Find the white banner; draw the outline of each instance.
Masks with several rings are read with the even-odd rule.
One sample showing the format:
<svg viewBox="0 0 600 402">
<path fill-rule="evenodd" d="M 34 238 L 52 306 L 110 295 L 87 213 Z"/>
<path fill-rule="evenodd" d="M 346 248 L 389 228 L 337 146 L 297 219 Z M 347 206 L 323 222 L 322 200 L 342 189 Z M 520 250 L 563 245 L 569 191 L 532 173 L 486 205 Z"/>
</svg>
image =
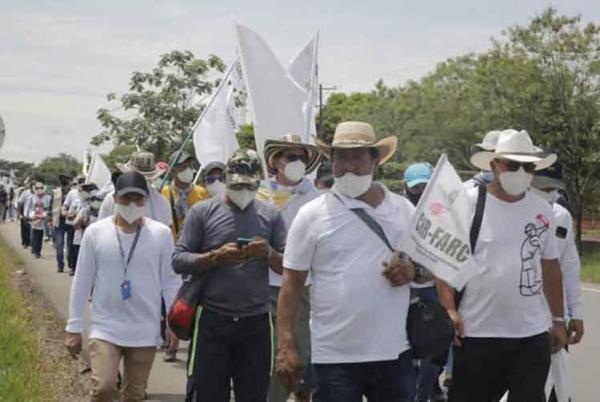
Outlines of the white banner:
<svg viewBox="0 0 600 402">
<path fill-rule="evenodd" d="M 258 151 L 262 159 L 264 143 L 267 139 L 277 139 L 288 133 L 295 133 L 301 135 L 305 132 L 306 117 L 304 113 L 307 96 L 306 92 L 291 76 L 288 70 L 283 67 L 272 50 L 257 33 L 244 26 L 237 24 L 235 26 L 246 86 L 252 105 L 255 137 Z"/>
<path fill-rule="evenodd" d="M 305 128 L 303 135 L 303 141 L 307 143 L 315 144 L 316 133 L 316 106 L 318 95 L 318 46 L 319 36 L 317 32 L 315 37 L 310 41 L 290 63 L 288 70 L 291 76 L 305 91 L 307 95 L 303 111 L 306 119 Z"/>
<path fill-rule="evenodd" d="M 225 163 L 228 159 L 239 147 L 236 135 L 238 129 L 235 117 L 235 97 L 243 87 L 243 82 L 240 77 L 239 72 L 240 67 L 239 62 L 235 61 L 228 68 L 219 86 L 212 95 L 211 99 L 196 123 L 193 135 L 193 142 L 197 159 L 203 167 L 214 161 Z"/>
<path fill-rule="evenodd" d="M 99 153 L 94 152 L 90 163 L 87 169 L 86 183 L 93 183 L 97 185 L 99 189 L 102 189 L 106 184 L 110 182 L 111 178 L 111 173 Z"/>
<path fill-rule="evenodd" d="M 438 162 L 431 178 L 418 204 L 412 221 L 408 231 L 403 237 L 397 249 L 407 253 L 413 260 L 422 265 L 439 278 L 460 290 L 477 268 L 471 255 L 470 244 L 470 223 L 474 212 L 473 203 L 469 200 L 466 190 L 454 168 L 447 160 L 446 154 L 442 154 Z"/>
</svg>

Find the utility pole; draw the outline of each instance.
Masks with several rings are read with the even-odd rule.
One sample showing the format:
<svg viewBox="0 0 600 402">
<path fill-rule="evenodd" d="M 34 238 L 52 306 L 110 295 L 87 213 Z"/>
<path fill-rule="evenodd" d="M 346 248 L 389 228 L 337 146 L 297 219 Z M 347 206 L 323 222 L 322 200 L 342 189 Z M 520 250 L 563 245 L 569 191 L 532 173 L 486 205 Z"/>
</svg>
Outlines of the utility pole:
<svg viewBox="0 0 600 402">
<path fill-rule="evenodd" d="M 323 99 L 323 91 L 332 91 L 337 90 L 337 86 L 325 87 L 321 84 L 319 84 L 319 125 L 318 136 L 322 139 L 324 135 L 323 122 L 323 106 L 324 108 Z"/>
</svg>

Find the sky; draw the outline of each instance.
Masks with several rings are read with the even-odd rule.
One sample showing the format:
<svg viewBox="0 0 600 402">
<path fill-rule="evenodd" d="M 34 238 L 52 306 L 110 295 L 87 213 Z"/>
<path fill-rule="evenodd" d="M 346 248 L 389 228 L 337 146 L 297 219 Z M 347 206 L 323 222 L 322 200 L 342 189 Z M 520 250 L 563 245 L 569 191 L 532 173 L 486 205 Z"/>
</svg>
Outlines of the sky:
<svg viewBox="0 0 600 402">
<path fill-rule="evenodd" d="M 276 0 L 161 1 L 147 0 L 59 1 L 0 0 L 0 114 L 6 125 L 6 140 L 0 151 L 0 159 L 34 162 L 65 151 L 81 160 L 84 149 L 93 149 L 88 142 L 101 128 L 96 118 L 96 110 L 109 105 L 105 99 L 107 92 L 125 93 L 132 71 L 148 71 L 156 65 L 160 55 L 175 49 L 188 49 L 201 59 L 215 53 L 227 63 L 235 58 L 234 21 L 244 24 L 262 35 L 285 65 L 320 30 L 319 69 L 321 83 L 342 92 L 367 91 L 381 77 L 388 85 L 397 85 L 412 79 L 418 79 L 447 58 L 471 52 L 481 52 L 490 48 L 490 37 L 501 38 L 503 29 L 517 24 L 522 25 L 550 4 L 566 15 L 582 14 L 584 21 L 600 22 L 600 1 L 582 0 L 455 0 L 451 1 L 403 0 L 306 0 L 298 1 Z"/>
</svg>

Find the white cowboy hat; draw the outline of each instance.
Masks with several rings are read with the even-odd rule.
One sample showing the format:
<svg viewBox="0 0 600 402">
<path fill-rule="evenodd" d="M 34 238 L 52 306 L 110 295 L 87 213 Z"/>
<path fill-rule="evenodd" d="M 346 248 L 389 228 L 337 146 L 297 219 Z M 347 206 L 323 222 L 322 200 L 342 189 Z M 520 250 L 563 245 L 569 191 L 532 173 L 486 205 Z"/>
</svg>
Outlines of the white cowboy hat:
<svg viewBox="0 0 600 402">
<path fill-rule="evenodd" d="M 326 158 L 331 159 L 331 150 L 338 148 L 342 149 L 361 148 L 374 148 L 378 150 L 380 161 L 380 165 L 394 155 L 397 145 L 397 137 L 393 136 L 386 137 L 378 141 L 375 135 L 373 128 L 370 124 L 362 122 L 341 122 L 336 128 L 331 146 L 326 144 L 317 139 L 317 147 Z"/>
<path fill-rule="evenodd" d="M 144 176 L 147 180 L 153 181 L 165 173 L 165 170 L 156 166 L 154 154 L 149 152 L 140 151 L 132 154 L 129 161 L 125 164 L 121 163 L 115 163 L 115 166 L 122 172 L 136 171 Z"/>
<path fill-rule="evenodd" d="M 471 163 L 475 166 L 482 170 L 490 170 L 490 162 L 494 159 L 506 159 L 524 163 L 534 163 L 536 166 L 536 170 L 546 169 L 556 162 L 557 158 L 556 154 L 550 154 L 544 153 L 542 149 L 533 145 L 532 141 L 526 130 L 517 131 L 512 129 L 502 130 L 498 137 L 494 151 L 489 150 L 477 152 L 471 156 Z"/>
</svg>

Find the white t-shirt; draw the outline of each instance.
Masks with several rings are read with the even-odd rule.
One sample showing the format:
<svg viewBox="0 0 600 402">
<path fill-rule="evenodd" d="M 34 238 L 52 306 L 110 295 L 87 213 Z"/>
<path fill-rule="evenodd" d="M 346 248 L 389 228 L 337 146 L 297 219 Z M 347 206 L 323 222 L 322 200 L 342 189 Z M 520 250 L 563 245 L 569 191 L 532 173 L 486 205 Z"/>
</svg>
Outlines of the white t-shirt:
<svg viewBox="0 0 600 402">
<path fill-rule="evenodd" d="M 80 196 L 79 192 L 76 188 L 72 188 L 67 194 L 64 201 L 63 205 L 67 211 L 67 215 L 71 217 L 65 217 L 65 224 L 72 225 L 77 213 L 76 208 L 80 200 Z"/>
<path fill-rule="evenodd" d="M 149 187 L 150 196 L 146 203 L 144 216 L 164 224 L 170 227 L 173 222 L 171 209 L 168 200 L 161 195 L 157 190 L 150 186 Z M 111 191 L 104 199 L 100 207 L 99 214 L 99 220 L 113 215 L 116 211 L 113 197 L 114 191 Z"/>
<path fill-rule="evenodd" d="M 348 363 L 392 360 L 409 348 L 405 327 L 409 300 L 409 286 L 393 287 L 382 274 L 384 261 L 389 260 L 390 252 L 384 242 L 359 218 L 348 208 L 364 208 L 382 227 L 392 245 L 397 244 L 410 222 L 415 207 L 406 199 L 390 192 L 382 185 L 385 192 L 384 200 L 375 208 L 361 201 L 345 197 L 334 190 L 341 200 L 332 194 L 325 194 L 311 201 L 301 208 L 291 226 L 287 239 L 283 264 L 286 269 L 308 271 L 312 274 L 311 299 L 311 333 L 312 361 L 316 363 Z"/>
<path fill-rule="evenodd" d="M 580 271 L 580 260 L 575 243 L 572 216 L 569 211 L 558 203 L 553 203 L 554 220 L 556 229 L 556 239 L 562 274 L 565 305 L 565 314 L 571 318 L 578 319 L 583 319 L 583 306 L 581 294 Z"/>
<path fill-rule="evenodd" d="M 127 270 L 127 277 L 131 285 L 131 298 L 122 300 L 121 285 L 124 280 L 124 266 L 119 249 L 114 220 L 110 217 L 96 222 L 85 230 L 78 258 L 76 271 L 70 294 L 69 319 L 65 331 L 78 333 L 82 332 L 84 323 L 83 313 L 89 297 L 92 293 L 92 307 L 89 337 L 104 340 L 119 346 L 132 347 L 158 346 L 160 342 L 161 297 L 163 297 L 167 308 L 171 305 L 181 284 L 179 276 L 175 274 L 171 267 L 171 257 L 174 247 L 172 234 L 168 227 L 149 219 L 145 219 L 134 254 Z M 119 232 L 126 259 L 136 234 Z"/>
<path fill-rule="evenodd" d="M 523 338 L 539 334 L 548 330 L 550 325 L 543 288 L 541 264 L 541 259 L 556 259 L 558 255 L 550 204 L 534 194 L 527 192 L 522 200 L 511 203 L 503 201 L 488 193 L 485 206 L 481 229 L 475 250 L 475 259 L 481 266 L 481 272 L 476 273 L 467 283 L 459 311 L 464 322 L 466 337 L 477 337 Z M 475 188 L 468 192 L 475 206 L 478 190 Z"/>
<path fill-rule="evenodd" d="M 291 190 L 292 195 L 288 202 L 279 210 L 288 231 L 293 221 L 301 207 L 321 194 L 318 191 L 311 180 L 305 178 Z M 269 269 L 269 286 L 281 287 L 283 276 Z M 304 285 L 309 286 L 311 283 L 311 279 L 309 274 Z M 271 183 L 267 183 L 268 186 Z"/>
</svg>

